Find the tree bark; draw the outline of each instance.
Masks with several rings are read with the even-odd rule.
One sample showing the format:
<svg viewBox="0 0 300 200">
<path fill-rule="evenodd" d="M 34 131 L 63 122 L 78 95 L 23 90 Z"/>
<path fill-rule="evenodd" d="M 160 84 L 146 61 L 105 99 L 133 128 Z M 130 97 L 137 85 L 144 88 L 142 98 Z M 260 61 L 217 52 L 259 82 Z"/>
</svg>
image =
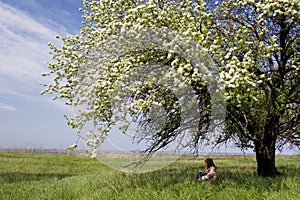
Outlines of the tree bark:
<svg viewBox="0 0 300 200">
<path fill-rule="evenodd" d="M 269 122 L 267 122 L 265 126 L 264 133 L 261 139 L 257 140 L 254 141 L 256 155 L 257 167 L 257 172 L 258 176 L 267 177 L 273 177 L 279 174 L 275 165 L 275 157 L 276 145 L 277 133 L 276 124 L 279 118 L 275 117 L 276 118 L 272 118 Z"/>
<path fill-rule="evenodd" d="M 265 144 L 259 142 L 255 142 L 256 159 L 257 163 L 257 172 L 258 176 L 267 177 L 276 176 L 278 173 L 275 164 L 275 148 L 269 146 Z"/>
</svg>

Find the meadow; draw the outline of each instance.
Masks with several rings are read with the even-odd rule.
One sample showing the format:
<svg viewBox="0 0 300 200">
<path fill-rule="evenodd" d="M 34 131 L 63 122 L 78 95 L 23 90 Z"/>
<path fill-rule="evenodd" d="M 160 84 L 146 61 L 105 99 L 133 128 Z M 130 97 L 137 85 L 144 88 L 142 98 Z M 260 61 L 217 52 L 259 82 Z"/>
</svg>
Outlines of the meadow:
<svg viewBox="0 0 300 200">
<path fill-rule="evenodd" d="M 203 168 L 203 158 L 199 157 L 184 157 L 180 158 L 175 162 L 168 166 L 159 170 L 147 173 L 125 173 L 110 168 L 101 163 L 99 160 L 76 154 L 71 155 L 47 153 L 9 152 L 0 152 L 0 200 L 55 199 L 55 200 L 62 199 L 105 199 L 144 200 L 153 199 L 157 200 L 178 199 L 228 199 L 232 200 L 236 199 L 243 200 L 245 199 L 296 200 L 300 199 L 300 156 L 280 156 L 276 158 L 276 163 L 281 175 L 275 178 L 265 178 L 257 177 L 256 172 L 256 165 L 254 157 L 234 156 L 227 156 L 213 157 L 214 161 L 218 168 L 219 180 L 215 181 L 195 181 L 194 179 L 198 171 Z"/>
</svg>

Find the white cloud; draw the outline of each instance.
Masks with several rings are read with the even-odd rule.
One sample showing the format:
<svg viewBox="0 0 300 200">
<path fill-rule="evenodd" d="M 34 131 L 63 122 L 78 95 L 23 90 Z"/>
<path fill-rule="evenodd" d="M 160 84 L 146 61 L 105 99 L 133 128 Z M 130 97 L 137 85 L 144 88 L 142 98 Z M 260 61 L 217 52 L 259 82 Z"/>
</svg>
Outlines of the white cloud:
<svg viewBox="0 0 300 200">
<path fill-rule="evenodd" d="M 48 41 L 53 40 L 57 32 L 36 21 L 21 11 L 0 2 L 0 42 L 0 59 L 1 63 L 0 68 L 0 75 L 10 79 L 10 81 L 20 81 L 29 86 L 33 83 L 41 83 L 42 79 L 41 74 L 46 71 L 47 61 L 50 57 L 49 54 Z"/>
<path fill-rule="evenodd" d="M 17 111 L 15 110 L 17 110 L 14 106 L 3 103 L 0 102 L 0 110 Z"/>
<path fill-rule="evenodd" d="M 13 97 L 14 98 L 20 98 L 28 100 L 34 103 L 39 102 L 48 105 L 54 106 L 61 111 L 67 109 L 60 103 L 53 103 L 51 98 L 39 95 L 42 89 L 43 89 L 40 84 L 50 81 L 41 76 L 43 73 L 48 71 L 47 67 L 47 63 L 50 59 L 48 43 L 49 41 L 57 43 L 59 42 L 55 39 L 55 35 L 65 35 L 65 27 L 61 25 L 61 29 L 56 26 L 54 28 L 50 28 L 49 24 L 37 22 L 39 21 L 31 17 L 26 13 L 6 4 L 0 2 L 0 73 L 0 94 Z M 1 104 L 1 109 L 14 110 L 14 107 L 8 105 L 10 102 L 6 102 L 7 104 Z M 47 19 L 50 24 L 52 19 Z"/>
<path fill-rule="evenodd" d="M 60 42 L 55 37 L 55 35 L 65 36 L 67 32 L 71 32 L 79 28 L 78 21 L 73 18 L 77 15 L 74 11 L 74 3 L 69 3 L 65 0 L 0 0 L 0 114 L 2 134 L 0 144 L 0 146 L 14 147 L 20 145 L 32 144 L 45 146 L 56 146 L 61 143 L 69 143 L 74 140 L 61 134 L 70 131 L 62 117 L 65 114 L 72 115 L 72 108 L 67 107 L 63 101 L 52 101 L 51 95 L 40 95 L 42 88 L 40 83 L 50 82 L 46 79 L 40 75 L 48 71 L 47 62 L 51 60 L 50 50 L 48 46 L 48 41 L 60 46 Z"/>
<path fill-rule="evenodd" d="M 59 100 L 53 101 L 52 98 L 47 95 L 35 95 L 27 93 L 23 93 L 16 91 L 8 89 L 0 88 L 0 95 L 5 96 L 5 95 L 9 95 L 11 97 L 18 99 L 24 99 L 24 100 L 32 102 L 33 104 L 38 106 L 43 105 L 47 107 L 51 107 L 53 110 L 53 108 L 56 110 L 64 112 L 62 113 L 67 113 L 69 114 L 73 112 L 73 108 L 69 106 L 65 105 L 65 103 L 61 100 Z"/>
</svg>

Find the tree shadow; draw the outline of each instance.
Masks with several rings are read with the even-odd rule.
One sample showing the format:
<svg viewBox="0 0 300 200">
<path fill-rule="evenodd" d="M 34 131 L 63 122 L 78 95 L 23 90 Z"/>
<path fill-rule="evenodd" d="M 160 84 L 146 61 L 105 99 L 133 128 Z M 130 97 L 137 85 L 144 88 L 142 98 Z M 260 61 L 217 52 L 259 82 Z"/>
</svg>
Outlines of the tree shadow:
<svg viewBox="0 0 300 200">
<path fill-rule="evenodd" d="M 221 188 L 228 187 L 238 187 L 247 190 L 255 189 L 255 191 L 260 192 L 269 192 L 283 190 L 289 188 L 284 183 L 287 179 L 291 179 L 300 180 L 300 173 L 299 169 L 294 167 L 284 166 L 278 167 L 279 175 L 272 177 L 262 177 L 258 176 L 256 171 L 256 167 L 244 167 L 246 168 L 238 167 L 233 167 L 235 166 L 230 167 L 226 166 L 227 167 L 219 167 L 218 170 L 219 177 L 217 181 L 210 181 L 211 184 L 217 186 Z"/>
<path fill-rule="evenodd" d="M 73 176 L 72 174 L 65 174 L 47 173 L 30 173 L 12 172 L 8 172 L 6 173 L 0 173 L 0 184 L 3 183 L 13 183 L 25 181 L 53 181 L 62 179 L 66 177 Z"/>
<path fill-rule="evenodd" d="M 187 166 L 185 167 L 170 167 L 151 172 L 147 173 L 135 174 L 131 174 L 127 177 L 129 182 L 127 182 L 129 186 L 135 186 L 139 187 L 148 185 L 150 183 L 154 185 L 154 187 L 156 186 L 162 188 L 172 186 L 172 185 L 186 181 L 192 180 L 194 181 L 199 170 L 199 168 L 197 167 L 191 166 Z"/>
<path fill-rule="evenodd" d="M 150 183 L 154 185 L 154 187 L 160 188 L 164 188 L 173 187 L 176 183 L 189 182 L 197 187 L 197 184 L 208 184 L 215 188 L 216 190 L 220 190 L 231 187 L 236 188 L 242 188 L 247 191 L 248 190 L 255 190 L 260 193 L 268 192 L 275 190 L 283 190 L 285 186 L 283 182 L 287 179 L 291 178 L 300 177 L 300 173 L 297 168 L 289 167 L 280 167 L 279 170 L 282 173 L 276 177 L 271 177 L 267 178 L 259 177 L 256 172 L 256 167 L 244 167 L 234 166 L 218 167 L 218 180 L 202 181 L 203 180 L 196 181 L 195 178 L 199 171 L 199 167 L 193 166 L 175 167 L 166 168 L 149 173 L 141 174 L 135 174 L 129 175 L 127 183 L 129 187 L 133 186 L 138 187 L 146 186 Z M 123 184 L 122 187 L 126 187 Z M 118 188 L 121 190 L 123 188 Z"/>
</svg>

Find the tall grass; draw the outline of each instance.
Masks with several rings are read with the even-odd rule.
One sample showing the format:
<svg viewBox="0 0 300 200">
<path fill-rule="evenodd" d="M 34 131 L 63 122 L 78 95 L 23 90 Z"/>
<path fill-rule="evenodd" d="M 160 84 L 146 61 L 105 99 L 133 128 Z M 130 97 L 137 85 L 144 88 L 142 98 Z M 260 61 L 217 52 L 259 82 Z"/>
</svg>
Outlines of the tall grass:
<svg viewBox="0 0 300 200">
<path fill-rule="evenodd" d="M 171 165 L 160 170 L 142 174 L 126 173 L 114 170 L 102 164 L 98 160 L 76 155 L 70 155 L 14 152 L 0 152 L 0 199 L 73 199 L 147 199 L 237 199 L 241 200 L 248 199 L 297 200 L 300 199 L 299 187 L 300 185 L 300 156 L 284 157 L 277 157 L 277 166 L 282 175 L 275 178 L 261 178 L 256 176 L 256 165 L 254 157 L 215 157 L 214 160 L 218 168 L 219 180 L 215 181 L 194 181 L 196 173 L 203 168 L 203 158 L 181 158 Z"/>
</svg>

